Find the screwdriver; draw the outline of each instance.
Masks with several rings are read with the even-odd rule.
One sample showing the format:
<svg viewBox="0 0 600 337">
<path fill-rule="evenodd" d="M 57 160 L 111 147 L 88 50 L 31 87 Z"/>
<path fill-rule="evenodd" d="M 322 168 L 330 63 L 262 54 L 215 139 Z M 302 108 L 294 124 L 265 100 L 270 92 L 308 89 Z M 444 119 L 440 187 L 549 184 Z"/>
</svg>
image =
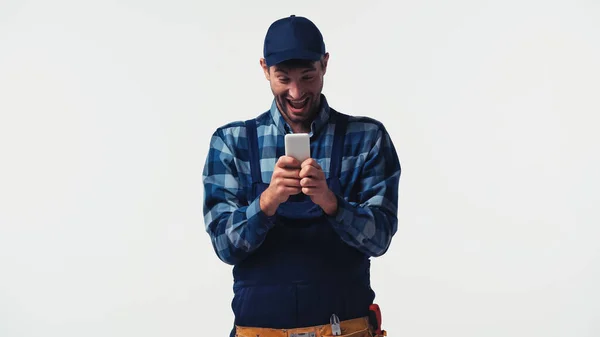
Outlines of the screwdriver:
<svg viewBox="0 0 600 337">
<path fill-rule="evenodd" d="M 336 314 L 332 314 L 330 321 L 332 331 L 332 335 L 337 336 L 341 335 L 340 321 L 338 316 Z"/>
</svg>

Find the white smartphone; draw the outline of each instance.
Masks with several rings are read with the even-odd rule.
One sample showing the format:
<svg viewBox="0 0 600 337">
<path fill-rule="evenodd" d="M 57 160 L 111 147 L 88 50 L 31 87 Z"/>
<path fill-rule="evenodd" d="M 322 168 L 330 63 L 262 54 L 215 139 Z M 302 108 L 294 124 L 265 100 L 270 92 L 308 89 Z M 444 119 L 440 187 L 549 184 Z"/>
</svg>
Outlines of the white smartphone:
<svg viewBox="0 0 600 337">
<path fill-rule="evenodd" d="M 290 156 L 302 162 L 310 157 L 310 141 L 308 133 L 297 133 L 293 134 L 285 134 L 285 155 Z"/>
</svg>

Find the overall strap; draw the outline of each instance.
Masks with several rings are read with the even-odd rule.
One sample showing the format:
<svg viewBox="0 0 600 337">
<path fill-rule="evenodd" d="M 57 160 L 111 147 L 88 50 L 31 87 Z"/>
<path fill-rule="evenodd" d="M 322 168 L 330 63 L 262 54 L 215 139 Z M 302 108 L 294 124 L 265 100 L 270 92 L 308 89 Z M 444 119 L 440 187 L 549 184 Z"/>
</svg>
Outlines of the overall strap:
<svg viewBox="0 0 600 337">
<path fill-rule="evenodd" d="M 344 146 L 344 141 L 347 127 L 349 116 L 336 111 L 332 111 L 335 115 L 334 124 L 335 122 L 335 129 L 330 164 L 330 177 L 339 177 L 339 174 L 341 167 L 343 150 Z"/>
<path fill-rule="evenodd" d="M 255 119 L 250 119 L 245 121 L 247 137 L 249 154 L 249 161 L 251 170 L 252 182 L 255 183 L 261 183 L 262 181 L 260 169 L 260 157 L 258 147 L 257 127 Z"/>
</svg>

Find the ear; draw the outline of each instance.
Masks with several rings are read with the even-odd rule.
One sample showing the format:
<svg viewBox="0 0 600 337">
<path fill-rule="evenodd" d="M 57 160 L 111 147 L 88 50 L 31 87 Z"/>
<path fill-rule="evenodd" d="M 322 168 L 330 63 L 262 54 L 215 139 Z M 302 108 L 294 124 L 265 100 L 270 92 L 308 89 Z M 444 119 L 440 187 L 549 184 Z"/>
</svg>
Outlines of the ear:
<svg viewBox="0 0 600 337">
<path fill-rule="evenodd" d="M 329 58 L 329 53 L 325 53 L 322 59 L 323 63 L 323 74 L 327 73 L 326 72 Z"/>
<path fill-rule="evenodd" d="M 263 58 L 260 59 L 260 64 L 266 79 L 269 80 L 270 80 L 270 73 L 269 68 L 266 63 L 266 60 Z"/>
</svg>

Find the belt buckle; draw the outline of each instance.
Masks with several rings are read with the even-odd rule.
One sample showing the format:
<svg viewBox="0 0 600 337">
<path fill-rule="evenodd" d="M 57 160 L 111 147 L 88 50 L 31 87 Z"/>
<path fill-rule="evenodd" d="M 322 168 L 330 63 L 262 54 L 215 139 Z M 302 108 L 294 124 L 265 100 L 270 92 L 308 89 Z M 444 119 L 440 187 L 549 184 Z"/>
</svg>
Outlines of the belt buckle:
<svg viewBox="0 0 600 337">
<path fill-rule="evenodd" d="M 316 337 L 316 333 L 314 332 L 304 332 L 300 333 L 290 333 L 290 337 Z"/>
</svg>

